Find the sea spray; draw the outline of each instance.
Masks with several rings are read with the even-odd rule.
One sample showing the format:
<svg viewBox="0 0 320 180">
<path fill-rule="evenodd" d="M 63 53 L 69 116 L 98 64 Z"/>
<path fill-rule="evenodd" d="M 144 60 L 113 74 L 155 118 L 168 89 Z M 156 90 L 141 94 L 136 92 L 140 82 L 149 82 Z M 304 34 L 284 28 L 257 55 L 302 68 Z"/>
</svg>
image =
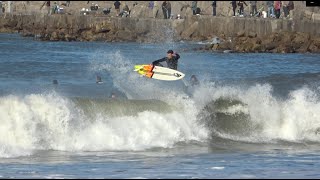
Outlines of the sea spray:
<svg viewBox="0 0 320 180">
<path fill-rule="evenodd" d="M 205 133 L 199 133 L 201 127 L 197 128 L 195 116 L 191 117 L 187 117 L 183 111 L 185 107 L 181 107 L 182 110 L 160 113 L 148 110 L 142 110 L 135 115 L 125 116 L 112 116 L 105 112 L 94 109 L 95 103 L 93 99 L 91 111 L 84 111 L 82 106 L 78 104 L 73 100 L 51 93 L 53 94 L 34 94 L 21 97 L 12 95 L 1 97 L 0 106 L 2 110 L 0 115 L 1 123 L 1 157 L 7 157 L 19 155 L 18 149 L 24 149 L 31 151 L 36 150 L 86 151 L 122 150 L 143 150 L 155 147 L 169 148 L 174 146 L 174 144 L 181 141 L 186 142 L 193 140 L 200 141 L 205 140 Z M 26 155 L 22 150 L 20 155 Z M 10 148 L 14 150 L 9 152 Z M 124 110 L 127 107 L 123 106 Z"/>
<path fill-rule="evenodd" d="M 318 134 L 320 119 L 318 118 L 319 114 L 318 110 L 320 104 L 319 99 L 315 92 L 305 87 L 291 92 L 288 99 L 281 99 L 277 98 L 273 95 L 272 88 L 269 84 L 258 84 L 246 88 L 242 88 L 230 86 L 214 86 L 204 89 L 198 88 L 203 93 L 195 92 L 198 97 L 201 94 L 208 98 L 203 98 L 204 103 L 204 108 L 212 103 L 216 106 L 209 107 L 210 112 L 201 113 L 203 117 L 199 116 L 199 118 L 207 118 L 205 122 L 212 121 L 219 124 L 210 128 L 211 132 L 215 132 L 214 136 L 240 141 L 257 142 L 272 142 L 276 140 L 293 141 L 297 142 L 306 141 L 314 141 L 318 142 Z M 221 101 L 221 98 L 224 103 L 224 108 L 215 102 Z M 231 103 L 239 100 L 238 104 Z M 202 111 L 208 111 L 208 108 L 205 108 Z M 241 112 L 244 116 L 238 116 Z M 242 124 L 250 122 L 245 126 Z M 221 131 L 222 127 L 226 131 Z M 235 122 L 237 121 L 244 121 L 246 122 Z M 242 123 L 240 126 L 236 123 Z M 219 115 L 223 112 L 223 116 Z M 218 119 L 222 117 L 225 119 Z M 245 115 L 245 120 L 243 118 Z"/>
<path fill-rule="evenodd" d="M 236 140 L 254 142 L 269 142 L 280 139 L 291 141 L 299 141 L 305 137 L 310 140 L 317 136 L 315 130 L 319 127 L 316 118 L 311 118 L 312 122 L 308 130 L 302 132 L 294 130 L 297 122 L 291 120 L 296 119 L 289 116 L 301 116 L 301 122 L 309 124 L 310 114 L 314 114 L 318 114 L 314 108 L 310 108 L 311 113 L 303 113 L 303 115 L 299 115 L 304 108 L 295 112 L 290 111 L 291 115 L 286 113 L 287 109 L 293 108 L 299 103 L 308 104 L 310 99 L 300 98 L 301 102 L 290 103 L 293 97 L 291 96 L 287 99 L 280 98 L 274 95 L 273 88 L 270 84 L 256 84 L 248 86 L 230 85 L 226 85 L 209 81 L 202 80 L 200 85 L 194 89 L 191 96 L 177 87 L 176 84 L 169 84 L 166 82 L 152 80 L 135 76 L 137 74 L 131 74 L 130 64 L 132 64 L 130 60 L 122 55 L 119 50 L 114 54 L 107 55 L 113 58 L 112 62 L 101 61 L 99 67 L 104 67 L 111 75 L 116 86 L 121 89 L 133 99 L 157 99 L 180 108 L 189 117 L 195 117 L 197 122 L 201 124 L 201 112 L 210 102 L 214 102 L 220 99 L 230 101 L 240 101 L 239 105 L 230 104 L 224 109 L 218 108 L 208 113 L 215 114 L 219 109 L 219 113 L 230 119 L 229 125 L 235 130 L 240 133 L 236 134 L 226 131 L 222 132 L 218 127 L 209 127 L 209 131 L 214 131 L 222 137 Z M 113 67 L 119 65 L 122 67 L 121 72 L 117 71 Z M 236 123 L 242 123 L 238 118 L 242 119 L 243 123 L 242 127 L 247 127 L 243 129 Z M 313 100 L 312 105 L 318 106 L 317 100 Z M 298 96 L 302 98 L 305 94 L 303 93 Z M 306 91 L 302 91 L 308 94 L 308 91 L 315 92 L 311 90 Z M 290 93 L 296 94 L 294 90 Z M 236 116 L 242 113 L 242 115 Z"/>
</svg>

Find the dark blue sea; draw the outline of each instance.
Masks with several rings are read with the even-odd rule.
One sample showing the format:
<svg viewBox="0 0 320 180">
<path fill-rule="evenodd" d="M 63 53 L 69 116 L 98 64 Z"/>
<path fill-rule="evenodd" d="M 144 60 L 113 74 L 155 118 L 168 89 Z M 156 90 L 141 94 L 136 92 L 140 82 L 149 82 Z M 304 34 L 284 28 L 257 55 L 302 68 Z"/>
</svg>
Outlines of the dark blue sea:
<svg viewBox="0 0 320 180">
<path fill-rule="evenodd" d="M 170 39 L 163 43 L 120 43 L 98 42 L 45 42 L 23 37 L 17 34 L 0 34 L 0 178 L 200 178 L 320 178 L 320 54 L 224 53 L 194 50 L 204 45 L 202 42 L 174 42 Z M 186 74 L 184 80 L 174 81 L 163 81 L 142 77 L 138 73 L 133 71 L 136 64 L 148 64 L 165 56 L 168 49 L 172 49 L 180 54 L 178 70 Z M 190 76 L 195 74 L 199 81 L 199 85 L 191 86 Z M 96 83 L 97 76 L 101 77 L 102 83 Z"/>
</svg>

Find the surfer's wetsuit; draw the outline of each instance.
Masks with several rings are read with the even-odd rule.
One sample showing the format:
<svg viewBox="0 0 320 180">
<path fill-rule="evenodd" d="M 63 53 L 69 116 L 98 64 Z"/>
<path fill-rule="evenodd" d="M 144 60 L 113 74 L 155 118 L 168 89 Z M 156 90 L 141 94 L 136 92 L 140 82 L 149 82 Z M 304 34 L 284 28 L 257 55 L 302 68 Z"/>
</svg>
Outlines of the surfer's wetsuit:
<svg viewBox="0 0 320 180">
<path fill-rule="evenodd" d="M 160 64 L 161 66 L 160 62 L 166 61 L 167 65 L 168 68 L 172 69 L 177 70 L 178 60 L 180 57 L 180 55 L 176 53 L 175 54 L 173 57 L 172 55 L 172 59 L 170 59 L 167 57 L 165 57 L 163 58 L 152 62 L 152 64 L 158 66 Z"/>
</svg>

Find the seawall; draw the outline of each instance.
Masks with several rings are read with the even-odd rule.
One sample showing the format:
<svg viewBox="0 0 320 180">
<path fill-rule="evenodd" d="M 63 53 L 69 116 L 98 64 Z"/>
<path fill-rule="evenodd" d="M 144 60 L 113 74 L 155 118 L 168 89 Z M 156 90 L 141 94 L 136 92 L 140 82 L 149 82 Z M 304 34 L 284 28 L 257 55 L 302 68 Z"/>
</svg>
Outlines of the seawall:
<svg viewBox="0 0 320 180">
<path fill-rule="evenodd" d="M 173 41 L 188 40 L 202 40 L 200 41 L 210 40 L 214 37 L 218 37 L 223 41 L 231 38 L 242 37 L 260 38 L 262 41 L 271 34 L 283 32 L 294 33 L 304 33 L 311 39 L 320 37 L 320 22 L 305 20 L 276 19 L 262 18 L 224 17 L 216 17 L 205 15 L 188 16 L 184 19 L 156 19 L 152 18 L 112 17 L 101 16 L 79 15 L 55 14 L 50 16 L 41 14 L 33 15 L 7 15 L 0 18 L 0 32 L 18 32 L 25 36 L 30 36 L 41 40 L 60 41 L 105 41 L 109 42 L 120 41 L 147 42 L 160 42 L 169 40 Z"/>
<path fill-rule="evenodd" d="M 281 31 L 309 33 L 312 36 L 320 36 L 320 22 L 315 22 L 304 20 L 274 19 L 256 18 L 228 17 L 196 16 L 187 17 L 186 19 L 164 19 L 142 18 L 125 18 L 98 16 L 64 15 L 59 14 L 50 16 L 44 15 L 8 15 L 0 18 L 0 28 L 1 32 L 17 32 L 28 33 L 36 35 L 42 33 L 46 33 L 49 35 L 60 30 L 66 31 L 69 35 L 75 36 L 79 39 L 84 31 L 92 31 L 93 36 L 102 33 L 111 36 L 120 31 L 126 31 L 135 39 L 127 39 L 135 42 L 136 36 L 151 34 L 154 35 L 167 35 L 168 31 L 173 33 L 175 38 L 180 39 L 206 39 L 216 35 L 217 36 L 223 35 L 229 37 L 234 36 L 243 31 L 245 34 L 254 33 L 258 36 L 262 36 Z M 116 36 L 114 40 L 117 40 Z"/>
</svg>

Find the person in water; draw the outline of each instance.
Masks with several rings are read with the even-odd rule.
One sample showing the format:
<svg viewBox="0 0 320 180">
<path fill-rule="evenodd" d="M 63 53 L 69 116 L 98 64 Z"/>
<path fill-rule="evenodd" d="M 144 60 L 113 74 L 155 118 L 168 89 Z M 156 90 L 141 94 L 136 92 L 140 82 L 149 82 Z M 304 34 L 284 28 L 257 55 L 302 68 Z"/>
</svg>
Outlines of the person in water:
<svg viewBox="0 0 320 180">
<path fill-rule="evenodd" d="M 200 84 L 199 81 L 195 75 L 192 75 L 190 79 L 190 82 L 191 86 L 198 86 Z"/>
<path fill-rule="evenodd" d="M 180 55 L 178 53 L 174 53 L 173 50 L 168 50 L 167 53 L 167 57 L 162 58 L 158 60 L 153 61 L 152 64 L 152 65 L 157 66 L 164 66 L 159 62 L 163 62 L 166 61 L 167 65 L 168 68 L 172 69 L 177 70 L 178 62 L 179 57 L 180 59 Z"/>
<path fill-rule="evenodd" d="M 53 80 L 53 84 L 56 85 L 58 85 L 58 80 L 54 79 L 56 80 Z"/>
<path fill-rule="evenodd" d="M 103 83 L 102 80 L 103 79 L 99 76 L 96 76 L 96 83 L 99 84 Z"/>
<path fill-rule="evenodd" d="M 113 91 L 110 96 L 111 99 L 116 99 L 116 95 Z"/>
</svg>

